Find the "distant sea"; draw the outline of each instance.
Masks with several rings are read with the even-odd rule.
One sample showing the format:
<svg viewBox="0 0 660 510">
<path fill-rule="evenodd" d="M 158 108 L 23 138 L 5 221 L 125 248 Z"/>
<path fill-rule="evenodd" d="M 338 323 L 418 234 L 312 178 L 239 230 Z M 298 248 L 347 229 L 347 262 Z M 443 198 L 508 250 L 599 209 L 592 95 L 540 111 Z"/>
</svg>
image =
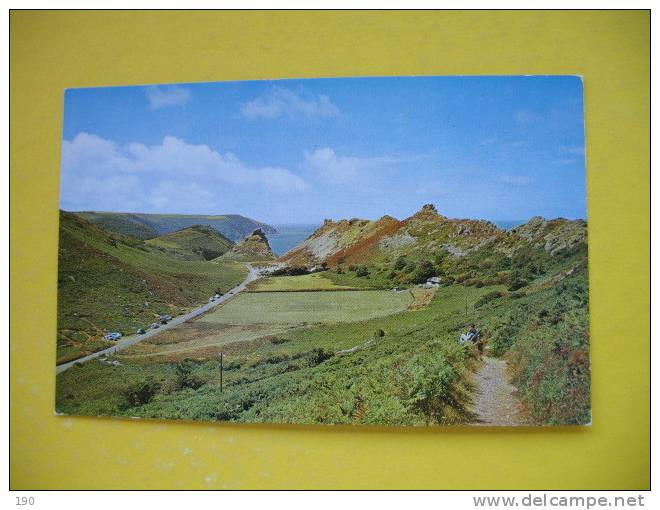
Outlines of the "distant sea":
<svg viewBox="0 0 660 510">
<path fill-rule="evenodd" d="M 314 232 L 321 224 L 287 224 L 285 225 L 271 225 L 279 232 L 276 234 L 267 234 L 267 238 L 272 249 L 276 255 L 280 256 L 293 248 L 302 242 Z"/>
<path fill-rule="evenodd" d="M 268 241 L 272 249 L 276 255 L 280 256 L 292 249 L 302 242 L 313 233 L 316 229 L 320 227 L 320 224 L 286 224 L 284 225 L 271 225 L 278 230 L 278 234 L 267 234 Z M 509 230 L 524 223 L 526 220 L 495 220 L 494 223 L 502 229 Z"/>
<path fill-rule="evenodd" d="M 525 223 L 526 223 L 526 220 L 493 220 L 493 224 L 494 223 L 500 228 L 504 230 L 510 230 L 516 227 Z"/>
</svg>

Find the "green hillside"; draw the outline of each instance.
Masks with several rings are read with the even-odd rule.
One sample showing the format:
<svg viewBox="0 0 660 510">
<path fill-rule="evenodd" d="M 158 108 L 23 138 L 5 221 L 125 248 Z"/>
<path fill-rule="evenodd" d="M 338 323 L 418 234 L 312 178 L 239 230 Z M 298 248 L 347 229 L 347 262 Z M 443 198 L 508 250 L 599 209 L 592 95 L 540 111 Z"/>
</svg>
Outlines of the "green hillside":
<svg viewBox="0 0 660 510">
<path fill-rule="evenodd" d="M 235 244 L 211 227 L 200 225 L 196 225 L 169 234 L 165 234 L 155 238 L 146 240 L 145 244 L 174 252 L 180 257 L 192 260 L 212 260 L 222 255 L 231 249 Z"/>
<path fill-rule="evenodd" d="M 171 214 L 157 214 L 98 212 L 85 211 L 74 213 L 88 221 L 98 225 L 109 231 L 121 234 L 133 236 L 143 240 L 152 238 L 198 225 L 203 225 L 211 227 L 233 242 L 239 241 L 257 229 L 261 229 L 266 233 L 276 233 L 276 229 L 271 226 L 240 215 L 193 215 Z"/>
<path fill-rule="evenodd" d="M 66 361 L 111 345 L 102 338 L 104 331 L 119 331 L 126 334 L 135 332 L 138 327 L 145 327 L 161 314 L 177 315 L 202 303 L 216 290 L 225 291 L 241 282 L 248 270 L 240 263 L 183 260 L 170 251 L 151 246 L 137 239 L 109 232 L 73 214 L 61 212 L 58 281 L 58 362 Z"/>
<path fill-rule="evenodd" d="M 354 219 L 327 222 L 297 248 L 277 261 L 290 265 L 251 285 L 246 293 L 209 314 L 123 351 L 115 357 L 122 365 L 86 364 L 58 376 L 57 409 L 63 413 L 256 422 L 433 425 L 474 423 L 475 375 L 484 364 L 475 346 L 462 346 L 457 340 L 469 323 L 476 323 L 486 341 L 488 357 L 504 359 L 526 424 L 585 424 L 591 421 L 587 225 L 584 220 L 534 218 L 508 232 L 487 221 L 446 218 L 429 204 L 404 221 L 385 216 L 377 221 Z M 263 255 L 268 246 L 257 231 L 214 262 L 227 263 L 231 256 Z M 218 354 L 224 353 L 223 391 L 220 387 Z M 433 276 L 441 280 L 437 286 L 425 283 Z M 181 291 L 195 286 L 179 280 Z M 136 252 L 154 247 L 137 243 Z M 304 267 L 316 266 L 316 272 L 309 275 Z"/>
</svg>

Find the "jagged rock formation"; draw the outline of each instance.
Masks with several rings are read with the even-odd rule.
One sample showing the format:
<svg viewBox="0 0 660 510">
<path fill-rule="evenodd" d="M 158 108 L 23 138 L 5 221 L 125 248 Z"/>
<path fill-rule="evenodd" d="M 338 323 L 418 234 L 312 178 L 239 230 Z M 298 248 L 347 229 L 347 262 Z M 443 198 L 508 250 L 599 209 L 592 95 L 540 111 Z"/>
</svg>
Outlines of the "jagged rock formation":
<svg viewBox="0 0 660 510">
<path fill-rule="evenodd" d="M 262 229 L 258 228 L 232 248 L 232 249 L 223 256 L 224 259 L 248 261 L 256 261 L 271 260 L 276 258 L 270 246 L 266 235 Z"/>
<path fill-rule="evenodd" d="M 563 250 L 571 249 L 580 244 L 587 244 L 586 222 L 583 220 L 569 220 L 562 218 L 549 221 L 539 216 L 535 216 L 525 224 L 515 229 L 515 234 L 525 239 L 535 247 L 542 248 L 553 256 Z"/>
<path fill-rule="evenodd" d="M 463 257 L 484 247 L 492 245 L 495 250 L 510 257 L 520 246 L 527 244 L 555 255 L 564 250 L 571 250 L 582 244 L 586 244 L 586 221 L 559 219 L 549 221 L 536 216 L 527 223 L 510 232 L 502 230 L 489 220 L 451 219 L 439 213 L 434 205 L 426 204 L 414 215 L 401 221 L 387 215 L 375 221 L 357 219 L 333 221 L 327 218 L 321 227 L 296 248 L 284 255 L 280 260 L 290 265 L 316 265 L 324 262 L 331 266 L 342 264 L 360 264 L 387 256 L 392 257 L 417 253 L 429 255 L 447 253 L 454 257 Z"/>
</svg>

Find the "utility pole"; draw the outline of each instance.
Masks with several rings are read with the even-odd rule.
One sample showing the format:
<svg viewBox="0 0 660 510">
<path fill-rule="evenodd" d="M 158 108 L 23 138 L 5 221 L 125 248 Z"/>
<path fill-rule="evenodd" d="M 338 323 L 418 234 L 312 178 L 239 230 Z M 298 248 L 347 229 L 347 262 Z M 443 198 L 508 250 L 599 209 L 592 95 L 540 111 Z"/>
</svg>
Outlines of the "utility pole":
<svg viewBox="0 0 660 510">
<path fill-rule="evenodd" d="M 220 391 L 223 392 L 223 353 L 220 353 Z"/>
</svg>

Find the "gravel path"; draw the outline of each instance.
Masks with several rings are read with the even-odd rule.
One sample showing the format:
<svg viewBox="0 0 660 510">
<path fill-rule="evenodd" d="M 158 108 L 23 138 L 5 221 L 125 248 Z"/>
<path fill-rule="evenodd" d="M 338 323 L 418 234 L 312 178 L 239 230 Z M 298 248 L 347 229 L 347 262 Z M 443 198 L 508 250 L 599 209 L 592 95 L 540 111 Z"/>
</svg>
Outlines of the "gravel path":
<svg viewBox="0 0 660 510">
<path fill-rule="evenodd" d="M 516 388 L 510 384 L 507 374 L 507 364 L 505 360 L 489 357 L 484 357 L 482 366 L 475 376 L 475 382 L 477 389 L 472 411 L 477 417 L 476 425 L 503 426 L 523 425 L 524 423 L 520 413 L 521 405 L 515 394 Z"/>
</svg>

